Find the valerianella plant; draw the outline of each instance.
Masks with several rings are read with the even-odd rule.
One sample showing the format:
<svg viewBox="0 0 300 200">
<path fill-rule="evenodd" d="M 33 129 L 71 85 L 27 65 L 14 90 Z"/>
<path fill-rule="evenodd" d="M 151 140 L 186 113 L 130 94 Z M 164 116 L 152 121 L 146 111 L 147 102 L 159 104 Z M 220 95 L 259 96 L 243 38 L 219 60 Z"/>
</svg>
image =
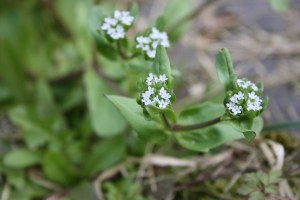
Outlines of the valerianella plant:
<svg viewBox="0 0 300 200">
<path fill-rule="evenodd" d="M 225 96 L 222 102 L 215 103 L 209 102 L 197 102 L 196 104 L 181 108 L 181 112 L 177 115 L 173 109 L 176 97 L 173 91 L 173 83 L 174 79 L 171 66 L 166 49 L 170 47 L 170 43 L 167 32 L 162 31 L 162 18 L 158 19 L 154 27 L 146 30 L 144 34 L 138 33 L 135 37 L 135 42 L 126 38 L 126 32 L 132 25 L 137 12 L 130 11 L 115 11 L 113 17 L 106 17 L 101 27 L 102 31 L 112 39 L 118 40 L 116 44 L 106 44 L 112 46 L 112 51 L 119 54 L 123 60 L 120 66 L 125 67 L 134 66 L 134 70 L 129 73 L 138 73 L 127 77 L 144 77 L 135 88 L 139 88 L 137 99 L 112 95 L 107 95 L 107 97 L 115 106 L 136 132 L 140 138 L 153 142 L 161 142 L 167 140 L 172 132 L 178 143 L 188 149 L 205 152 L 224 143 L 244 137 L 248 141 L 254 140 L 256 133 L 261 131 L 263 123 L 262 119 L 260 115 L 266 108 L 268 104 L 268 98 L 262 98 L 263 88 L 262 84 L 255 84 L 246 79 L 237 79 L 233 66 L 230 55 L 227 49 L 221 49 L 216 56 L 216 69 L 220 80 L 224 87 Z M 123 81 L 124 85 L 138 81 L 126 80 L 126 74 Z M 109 57 L 116 62 L 114 56 Z M 145 54 L 145 57 L 141 56 L 141 52 Z M 128 72 L 124 70 L 124 74 Z"/>
</svg>

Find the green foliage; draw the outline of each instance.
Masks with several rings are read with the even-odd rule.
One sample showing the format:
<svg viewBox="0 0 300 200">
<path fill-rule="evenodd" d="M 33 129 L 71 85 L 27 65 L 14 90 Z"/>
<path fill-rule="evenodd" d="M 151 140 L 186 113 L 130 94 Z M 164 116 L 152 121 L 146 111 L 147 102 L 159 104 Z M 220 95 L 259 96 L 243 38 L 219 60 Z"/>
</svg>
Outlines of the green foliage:
<svg viewBox="0 0 300 200">
<path fill-rule="evenodd" d="M 235 90 L 237 88 L 236 83 L 237 78 L 233 68 L 233 63 L 232 65 L 231 57 L 229 53 L 228 49 L 224 48 L 222 49 L 221 49 L 217 55 L 216 60 L 216 66 L 218 75 L 220 80 L 225 87 L 225 91 Z"/>
<path fill-rule="evenodd" d="M 104 184 L 104 189 L 106 189 L 106 199 L 111 200 L 150 200 L 150 198 L 146 198 L 141 195 L 141 187 L 137 184 L 130 178 L 126 178 L 128 179 L 123 179 L 123 180 L 116 183 L 110 183 L 108 182 Z"/>
<path fill-rule="evenodd" d="M 280 172 L 274 172 L 266 173 L 262 172 L 258 172 L 256 173 L 250 173 L 245 175 L 244 178 L 244 184 L 239 187 L 238 192 L 240 194 L 245 196 L 249 196 L 249 199 L 254 200 L 263 200 L 267 197 L 269 197 L 273 195 L 277 195 L 279 194 L 278 185 L 280 180 L 281 174 Z"/>
<path fill-rule="evenodd" d="M 213 148 L 230 141 L 242 138 L 242 134 L 238 131 L 234 129 L 227 122 L 223 122 L 216 125 L 207 128 L 177 133 L 175 136 L 177 140 L 180 144 L 186 148 L 197 151 L 206 152 Z M 184 124 L 191 124 L 204 121 L 210 120 L 220 116 L 224 113 L 224 109 L 223 105 L 219 104 L 210 103 L 206 102 L 207 103 L 200 104 L 187 109 L 181 112 L 179 118 L 179 123 Z"/>
<path fill-rule="evenodd" d="M 171 69 L 169 59 L 167 54 L 166 49 L 161 46 L 159 46 L 156 51 L 156 54 L 155 59 L 153 63 L 152 70 L 153 73 L 157 75 L 164 74 L 170 79 L 171 77 Z"/>
<path fill-rule="evenodd" d="M 193 5 L 191 0 L 184 0 L 186 1 L 178 0 L 169 0 L 167 5 L 164 11 L 164 15 L 166 26 L 166 30 L 168 30 L 173 29 L 170 31 L 168 31 L 169 33 L 170 40 L 176 40 L 180 38 L 189 28 L 191 24 L 188 20 L 186 23 L 183 23 L 178 26 L 178 23 L 184 18 L 190 14 L 193 9 Z"/>
<path fill-rule="evenodd" d="M 50 180 L 62 185 L 63 186 L 73 185 L 78 177 L 76 177 L 76 172 L 73 165 L 72 165 L 70 161 L 65 158 L 61 153 L 59 153 L 52 151 L 47 151 L 44 156 L 43 161 L 43 169 L 46 177 Z"/>
<path fill-rule="evenodd" d="M 8 167 L 17 168 L 23 168 L 28 167 L 41 162 L 41 157 L 38 153 L 38 152 L 31 151 L 27 149 L 17 149 L 17 150 L 10 152 L 7 154 L 5 156 L 3 161 L 6 166 Z"/>
<path fill-rule="evenodd" d="M 165 141 L 168 137 L 161 123 L 160 119 L 155 118 L 150 121 L 146 120 L 144 117 L 142 108 L 138 105 L 134 99 L 118 96 L 112 95 L 108 95 L 107 98 L 118 108 L 120 112 L 132 127 L 138 134 L 140 138 L 149 142 L 161 142 Z"/>
<path fill-rule="evenodd" d="M 83 172 L 89 176 L 93 176 L 100 171 L 104 170 L 116 164 L 126 157 L 126 145 L 124 139 L 121 137 L 118 137 L 107 140 L 104 140 L 97 143 L 91 151 L 91 152 L 86 159 Z M 109 150 L 109 153 L 106 152 Z"/>
<path fill-rule="evenodd" d="M 96 74 L 91 70 L 87 70 L 85 74 L 84 79 L 85 86 L 87 90 L 87 99 L 89 111 L 93 127 L 95 131 L 98 135 L 107 137 L 108 136 L 112 136 L 121 133 L 125 126 L 126 125 L 124 120 L 115 107 L 107 99 L 104 94 L 110 93 L 110 89 L 106 86 L 104 82 L 98 78 Z"/>
<path fill-rule="evenodd" d="M 263 127 L 262 118 L 231 118 L 227 116 L 223 105 L 207 102 L 203 103 L 199 102 L 186 108 L 177 116 L 172 106 L 176 98 L 173 88 L 176 71 L 172 69 L 167 50 L 158 44 L 155 59 L 145 58 L 136 47 L 136 36 L 148 33 L 152 26 L 162 31 L 166 31 L 171 42 L 177 40 L 187 29 L 190 23 L 190 17 L 193 11 L 191 1 L 173 0 L 169 1 L 162 15 L 142 33 L 136 33 L 137 28 L 132 28 L 125 38 L 115 41 L 100 29 L 106 16 L 111 16 L 115 5 L 115 1 L 102 1 L 95 3 L 91 0 L 57 1 L 36 1 L 10 2 L 0 8 L 0 99 L 1 113 L 7 113 L 15 129 L 7 140 L 0 141 L 0 171 L 1 179 L 11 190 L 9 199 L 18 200 L 45 199 L 54 192 L 68 190 L 68 196 L 64 199 L 95 199 L 91 180 L 103 172 L 133 156 L 142 156 L 149 151 L 149 144 L 163 144 L 167 147 L 174 144 L 167 139 L 175 138 L 181 146 L 189 150 L 204 152 L 223 144 L 244 137 L 250 142 Z M 168 107 L 161 109 L 155 105 L 141 107 L 133 97 L 141 96 L 137 83 L 151 72 L 157 75 L 165 74 L 168 79 L 160 85 L 170 95 Z M 141 187 L 130 177 L 120 181 L 114 179 L 105 183 L 102 189 L 107 199 L 149 200 L 143 196 Z M 236 89 L 236 77 L 228 50 L 223 48 L 217 56 L 216 65 L 218 74 L 227 91 Z M 204 123 L 215 118 L 222 120 L 209 126 L 179 131 L 175 128 Z M 264 181 L 266 194 L 273 194 L 275 190 L 271 175 L 268 182 Z M 137 20 L 139 13 L 139 4 L 133 3 L 130 12 Z M 251 195 L 260 198 L 260 192 L 250 190 Z M 264 109 L 269 102 L 265 98 Z M 119 96 L 123 92 L 127 97 Z M 153 152 L 158 145 L 154 145 Z M 128 26 L 125 31 L 132 27 Z"/>
</svg>

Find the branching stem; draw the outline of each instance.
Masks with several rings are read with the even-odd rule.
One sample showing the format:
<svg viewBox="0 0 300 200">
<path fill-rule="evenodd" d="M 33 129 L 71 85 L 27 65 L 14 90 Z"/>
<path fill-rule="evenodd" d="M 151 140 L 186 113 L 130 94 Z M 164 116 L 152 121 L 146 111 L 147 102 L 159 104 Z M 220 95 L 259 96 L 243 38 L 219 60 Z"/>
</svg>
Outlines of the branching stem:
<svg viewBox="0 0 300 200">
<path fill-rule="evenodd" d="M 175 132 L 185 131 L 194 130 L 207 127 L 218 123 L 221 122 L 221 116 L 207 121 L 190 125 L 186 125 L 172 124 L 168 121 L 167 117 L 163 114 L 162 113 L 162 118 L 165 125 L 170 131 Z"/>
<path fill-rule="evenodd" d="M 120 42 L 119 40 L 117 43 L 117 49 L 118 53 L 121 57 L 121 58 L 125 60 L 129 60 L 134 58 L 139 55 L 137 54 L 139 53 L 135 53 L 131 55 L 127 55 L 123 50 Z"/>
</svg>

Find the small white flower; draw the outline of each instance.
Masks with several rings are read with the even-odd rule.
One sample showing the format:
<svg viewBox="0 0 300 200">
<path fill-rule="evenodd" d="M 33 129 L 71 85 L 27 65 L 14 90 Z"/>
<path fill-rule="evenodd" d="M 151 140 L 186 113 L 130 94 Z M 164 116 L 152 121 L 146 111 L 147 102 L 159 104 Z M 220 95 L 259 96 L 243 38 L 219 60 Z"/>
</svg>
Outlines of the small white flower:
<svg viewBox="0 0 300 200">
<path fill-rule="evenodd" d="M 243 100 L 244 99 L 244 95 L 240 90 L 237 95 L 237 97 L 239 100 Z"/>
<path fill-rule="evenodd" d="M 154 94 L 154 88 L 150 87 L 148 87 L 148 91 L 146 92 L 149 92 L 151 95 Z"/>
<path fill-rule="evenodd" d="M 250 94 L 248 95 L 250 99 L 255 99 L 259 97 L 254 93 L 256 92 L 250 92 L 252 93 L 248 93 Z"/>
<path fill-rule="evenodd" d="M 105 23 L 111 25 L 112 26 L 116 26 L 118 22 L 118 20 L 110 17 L 104 19 Z"/>
<path fill-rule="evenodd" d="M 130 15 L 131 14 L 127 11 L 122 11 L 116 10 L 114 13 L 114 17 L 108 17 L 104 19 L 104 23 L 101 27 L 102 30 L 106 31 L 106 32 L 112 39 L 119 40 L 117 39 L 125 38 L 125 26 L 131 26 L 134 20 L 134 17 Z"/>
<path fill-rule="evenodd" d="M 166 91 L 164 87 L 162 87 L 159 92 L 160 95 L 163 99 L 167 100 L 172 97 L 171 96 L 167 91 Z"/>
<path fill-rule="evenodd" d="M 148 49 L 147 54 L 150 58 L 155 58 L 156 51 L 154 50 L 149 50 Z"/>
<path fill-rule="evenodd" d="M 262 108 L 262 104 L 261 106 L 262 100 L 263 99 L 261 99 L 257 96 L 253 97 L 255 98 L 250 98 L 250 94 L 249 97 L 249 98 L 247 102 L 247 110 L 249 111 L 251 110 L 256 111 L 260 111 Z"/>
<path fill-rule="evenodd" d="M 159 104 L 159 108 L 163 108 L 162 109 L 166 108 L 169 104 L 170 102 L 169 101 L 161 100 L 157 103 Z"/>
<path fill-rule="evenodd" d="M 226 104 L 226 107 L 235 115 L 242 113 L 242 109 L 243 110 L 241 106 L 239 105 L 234 104 L 236 103 L 230 102 Z"/>
<path fill-rule="evenodd" d="M 146 79 L 147 85 L 150 86 L 152 85 L 152 81 L 154 80 L 155 75 L 153 73 L 149 73 L 148 77 Z"/>
<path fill-rule="evenodd" d="M 162 45 L 164 47 L 170 47 L 170 43 L 168 39 L 168 36 L 166 32 L 160 32 L 157 28 L 153 27 L 152 30 L 152 31 L 148 37 L 144 36 L 140 36 L 136 38 L 137 43 L 136 48 L 142 49 L 150 58 L 154 58 L 156 53 L 156 49 L 158 45 Z"/>
<path fill-rule="evenodd" d="M 153 99 L 153 103 L 159 103 L 160 99 L 159 101 L 159 98 L 157 94 Z"/>
<path fill-rule="evenodd" d="M 251 85 L 252 90 L 257 91 L 258 91 L 258 87 L 253 83 Z"/>
<path fill-rule="evenodd" d="M 125 25 L 130 26 L 134 20 L 134 17 L 132 16 L 124 16 L 121 18 L 121 22 Z"/>
<path fill-rule="evenodd" d="M 159 78 L 160 82 L 165 83 L 168 79 L 164 73 L 163 75 L 159 75 Z"/>
<path fill-rule="evenodd" d="M 230 101 L 233 103 L 238 103 L 238 100 L 236 95 L 232 95 L 234 96 L 230 97 Z"/>
</svg>

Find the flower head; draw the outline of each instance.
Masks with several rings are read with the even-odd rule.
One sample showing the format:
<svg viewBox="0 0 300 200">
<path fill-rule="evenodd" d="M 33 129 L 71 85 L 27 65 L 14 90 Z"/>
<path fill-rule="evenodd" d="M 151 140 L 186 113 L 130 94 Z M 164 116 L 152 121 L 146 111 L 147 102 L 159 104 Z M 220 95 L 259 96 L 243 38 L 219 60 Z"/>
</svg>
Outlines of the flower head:
<svg viewBox="0 0 300 200">
<path fill-rule="evenodd" d="M 164 74 L 158 76 L 152 73 L 149 73 L 148 77 L 146 79 L 145 89 L 142 91 L 141 96 L 141 101 L 143 105 L 143 106 L 147 106 L 152 105 L 157 107 L 163 109 L 167 108 L 171 103 L 171 99 L 172 95 L 171 95 L 170 91 L 168 91 L 167 83 L 168 77 Z"/>
<path fill-rule="evenodd" d="M 138 36 L 136 39 L 137 43 L 136 48 L 140 49 L 146 53 L 148 57 L 153 58 L 155 57 L 156 51 L 157 46 L 160 45 L 167 48 L 168 47 L 170 47 L 170 44 L 167 33 L 165 32 L 160 32 L 157 28 L 153 27 L 152 30 L 152 31 L 149 36 Z"/>
<path fill-rule="evenodd" d="M 237 90 L 229 92 L 229 94 L 225 100 L 225 105 L 226 109 L 230 115 L 235 116 L 242 116 L 246 115 L 250 112 L 255 113 L 255 116 L 256 115 L 262 112 L 263 106 L 263 101 L 259 95 L 259 89 L 255 84 L 250 81 L 243 79 L 238 79 L 237 82 Z"/>
<path fill-rule="evenodd" d="M 108 17 L 104 19 L 104 23 L 101 27 L 102 30 L 106 31 L 106 35 L 107 34 L 113 39 L 117 40 L 125 37 L 126 28 L 127 28 L 132 25 L 133 21 L 134 21 L 134 17 L 130 15 L 131 14 L 127 11 L 122 11 L 116 10 L 113 17 Z"/>
</svg>

